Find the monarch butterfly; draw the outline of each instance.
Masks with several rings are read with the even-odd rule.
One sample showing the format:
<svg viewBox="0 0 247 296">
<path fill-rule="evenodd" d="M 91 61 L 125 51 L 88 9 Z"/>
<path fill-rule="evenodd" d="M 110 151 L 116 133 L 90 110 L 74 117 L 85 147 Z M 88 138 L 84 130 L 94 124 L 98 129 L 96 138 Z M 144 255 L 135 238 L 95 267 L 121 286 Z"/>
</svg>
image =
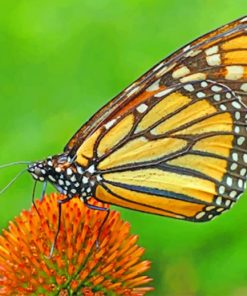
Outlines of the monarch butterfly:
<svg viewBox="0 0 247 296">
<path fill-rule="evenodd" d="M 195 40 L 163 60 L 124 90 L 95 114 L 91 119 L 78 130 L 65 147 L 63 153 L 49 157 L 42 161 L 31 163 L 27 168 L 35 180 L 54 185 L 66 198 L 61 202 L 66 202 L 75 197 L 79 198 L 88 205 L 91 197 L 103 202 L 135 210 L 196 222 L 210 220 L 230 207 L 246 189 L 247 168 L 247 16 L 217 29 Z"/>
</svg>

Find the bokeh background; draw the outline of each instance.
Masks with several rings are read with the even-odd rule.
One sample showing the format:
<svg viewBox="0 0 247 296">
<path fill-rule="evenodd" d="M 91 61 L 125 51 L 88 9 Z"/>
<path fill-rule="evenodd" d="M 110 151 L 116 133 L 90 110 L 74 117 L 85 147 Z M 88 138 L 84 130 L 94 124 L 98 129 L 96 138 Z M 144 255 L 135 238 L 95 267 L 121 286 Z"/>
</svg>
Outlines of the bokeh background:
<svg viewBox="0 0 247 296">
<path fill-rule="evenodd" d="M 203 1 L 195 0 L 147 0 L 143 1 L 133 0 L 116 1 L 112 0 L 83 0 L 27 1 L 18 0 L 14 1 L 2 1 L 0 6 L 0 164 L 18 160 L 37 160 L 62 151 L 63 147 L 76 130 L 95 112 L 104 104 L 139 76 L 164 57 L 186 43 L 206 32 L 246 14 L 246 0 L 207 0 Z M 156 290 L 149 295 L 190 296 L 212 296 L 216 295 L 235 296 L 247 295 L 247 200 L 245 196 L 229 211 L 210 223 L 196 224 L 120 209 L 124 218 L 132 223 L 132 231 L 140 236 L 139 243 L 146 248 L 145 257 L 153 262 L 150 274 L 154 279 L 153 284 Z M 6 227 L 9 221 L 23 209 L 29 208 L 31 204 L 32 178 L 26 174 L 22 177 L 5 193 L 0 196 L 0 228 Z M 5 185 L 22 166 L 0 170 L 0 189 Z"/>
</svg>

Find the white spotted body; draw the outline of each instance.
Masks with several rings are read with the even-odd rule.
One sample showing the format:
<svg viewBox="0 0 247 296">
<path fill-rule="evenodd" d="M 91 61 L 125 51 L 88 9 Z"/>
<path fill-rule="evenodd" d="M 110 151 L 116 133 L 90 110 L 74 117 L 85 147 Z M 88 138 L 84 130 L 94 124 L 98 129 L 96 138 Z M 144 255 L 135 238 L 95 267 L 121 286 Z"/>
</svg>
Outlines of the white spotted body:
<svg viewBox="0 0 247 296">
<path fill-rule="evenodd" d="M 35 180 L 43 182 L 46 181 L 50 182 L 59 192 L 71 198 L 76 197 L 81 197 L 83 200 L 88 199 L 93 195 L 94 191 L 95 184 L 101 179 L 100 175 L 96 173 L 93 163 L 89 168 L 84 168 L 69 159 L 64 153 L 60 155 L 52 156 L 43 161 L 36 162 L 28 166 L 28 170 L 31 174 Z"/>
</svg>

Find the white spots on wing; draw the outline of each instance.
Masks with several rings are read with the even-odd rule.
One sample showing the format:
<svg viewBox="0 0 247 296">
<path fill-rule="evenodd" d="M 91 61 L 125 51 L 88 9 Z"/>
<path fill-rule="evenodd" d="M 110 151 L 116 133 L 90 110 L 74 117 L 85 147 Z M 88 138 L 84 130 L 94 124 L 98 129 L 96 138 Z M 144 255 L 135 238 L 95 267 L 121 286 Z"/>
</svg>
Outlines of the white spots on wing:
<svg viewBox="0 0 247 296">
<path fill-rule="evenodd" d="M 246 164 L 247 162 L 247 154 L 244 154 L 243 156 L 243 160 Z"/>
<path fill-rule="evenodd" d="M 232 94 L 229 92 L 226 93 L 226 98 L 229 99 L 233 98 L 232 97 Z"/>
<path fill-rule="evenodd" d="M 241 106 L 239 102 L 235 101 L 234 101 L 230 104 L 236 109 L 241 109 Z"/>
<path fill-rule="evenodd" d="M 182 78 L 179 80 L 183 83 L 185 83 L 190 81 L 205 80 L 206 78 L 206 74 L 204 73 L 199 72 Z"/>
<path fill-rule="evenodd" d="M 231 198 L 235 198 L 237 195 L 237 191 L 233 190 L 229 193 L 229 195 Z"/>
<path fill-rule="evenodd" d="M 219 188 L 219 194 L 224 194 L 225 192 L 225 188 L 222 184 Z M 220 198 L 221 198 L 221 197 L 220 196 Z M 216 200 L 216 202 L 217 202 L 217 201 Z"/>
<path fill-rule="evenodd" d="M 242 176 L 246 176 L 247 170 L 246 168 L 242 168 L 244 169 L 241 169 L 240 174 Z"/>
<path fill-rule="evenodd" d="M 215 54 L 213 55 L 207 56 L 206 59 L 208 65 L 211 66 L 217 66 L 221 64 L 221 59 L 220 54 Z"/>
<path fill-rule="evenodd" d="M 232 178 L 228 176 L 226 180 L 226 184 L 230 187 L 231 187 L 233 183 L 233 179 Z"/>
<path fill-rule="evenodd" d="M 159 77 L 163 75 L 169 71 L 169 68 L 167 66 L 163 67 L 159 72 L 157 72 L 156 76 Z M 162 64 L 159 66 L 164 66 Z M 155 68 L 154 72 L 156 70 Z M 158 66 L 157 67 L 158 69 Z"/>
<path fill-rule="evenodd" d="M 238 126 L 236 126 L 234 130 L 236 134 L 237 133 L 240 133 L 240 127 Z"/>
<path fill-rule="evenodd" d="M 103 126 L 108 130 L 109 129 L 115 124 L 116 120 L 117 119 L 112 119 L 112 120 L 108 122 Z"/>
<path fill-rule="evenodd" d="M 172 77 L 175 79 L 177 79 L 185 76 L 190 73 L 190 69 L 189 71 L 188 67 L 184 66 L 176 70 L 172 73 Z"/>
<path fill-rule="evenodd" d="M 247 92 L 247 83 L 243 83 L 240 87 L 240 91 L 241 90 L 245 92 Z"/>
<path fill-rule="evenodd" d="M 127 93 L 126 94 L 127 97 L 129 97 L 137 92 L 140 88 L 140 86 L 138 86 L 134 88 Z"/>
<path fill-rule="evenodd" d="M 221 96 L 218 94 L 217 94 L 213 96 L 214 100 L 218 102 L 219 100 L 220 102 Z"/>
<path fill-rule="evenodd" d="M 226 79 L 229 80 L 237 80 L 242 78 L 244 74 L 244 67 L 242 66 L 227 66 L 226 68 L 227 72 L 225 76 Z"/>
<path fill-rule="evenodd" d="M 239 111 L 236 111 L 235 114 L 235 119 L 238 120 L 241 118 L 241 115 Z"/>
<path fill-rule="evenodd" d="M 237 163 L 232 163 L 230 169 L 231 170 L 233 171 L 237 169 L 238 167 Z"/>
<path fill-rule="evenodd" d="M 233 154 L 232 152 L 232 158 L 234 161 L 238 161 L 238 155 L 235 151 Z"/>
<path fill-rule="evenodd" d="M 145 104 L 143 103 L 139 105 L 136 109 L 139 113 L 144 113 L 148 108 L 149 107 Z"/>
<path fill-rule="evenodd" d="M 212 91 L 214 92 L 218 92 L 222 91 L 222 87 L 221 87 L 217 85 L 213 85 L 211 88 Z"/>
<path fill-rule="evenodd" d="M 135 82 L 133 83 L 127 87 L 124 91 L 125 91 L 125 93 L 129 92 L 137 83 L 138 82 Z"/>
<path fill-rule="evenodd" d="M 208 83 L 206 81 L 202 81 L 201 83 L 201 87 L 205 88 L 208 87 Z"/>
<path fill-rule="evenodd" d="M 176 66 L 176 63 L 174 63 L 169 66 L 170 67 L 165 66 L 158 71 L 155 76 L 159 78 L 160 77 L 164 75 L 164 74 L 168 72 Z M 155 69 L 159 67 L 159 65 L 155 68 L 154 69 L 153 71 L 155 71 L 157 70 Z M 162 65 L 163 67 L 163 64 Z"/>
<path fill-rule="evenodd" d="M 226 111 L 227 109 L 227 108 L 224 104 L 220 104 L 220 108 L 222 111 Z"/>
<path fill-rule="evenodd" d="M 197 92 L 196 96 L 199 98 L 202 98 L 206 96 L 207 95 L 203 92 Z"/>
<path fill-rule="evenodd" d="M 219 212 L 219 213 L 224 211 L 226 209 L 222 208 L 217 208 L 216 211 Z"/>
<path fill-rule="evenodd" d="M 230 207 L 231 203 L 231 201 L 230 200 L 226 200 L 225 202 L 225 206 L 228 207 Z"/>
<path fill-rule="evenodd" d="M 192 84 L 187 84 L 183 86 L 184 89 L 190 92 L 193 92 L 195 90 Z"/>
<path fill-rule="evenodd" d="M 226 210 L 225 208 L 218 208 L 215 210 L 219 213 L 220 213 Z"/>
<path fill-rule="evenodd" d="M 222 205 L 222 197 L 220 196 L 218 196 L 215 202 L 216 202 L 217 205 Z M 225 187 L 223 186 L 222 185 L 221 191 L 225 192 L 223 191 L 225 191 Z"/>
<path fill-rule="evenodd" d="M 191 50 L 185 54 L 185 57 L 192 57 L 196 56 L 202 52 L 202 50 Z"/>
<path fill-rule="evenodd" d="M 241 188 L 243 187 L 244 183 L 242 179 L 239 179 L 238 182 L 238 187 Z"/>
<path fill-rule="evenodd" d="M 197 219 L 202 219 L 200 218 L 204 217 L 205 214 L 207 214 L 203 211 L 201 212 L 200 212 L 194 217 Z"/>
<path fill-rule="evenodd" d="M 168 94 L 173 91 L 174 88 L 168 88 L 154 95 L 154 97 L 162 97 Z"/>
<path fill-rule="evenodd" d="M 147 88 L 146 91 L 155 91 L 159 89 L 160 85 L 160 79 L 159 79 L 156 81 Z"/>
<path fill-rule="evenodd" d="M 191 45 L 187 45 L 183 50 L 185 58 L 186 57 L 193 57 L 197 55 L 203 51 L 201 50 L 189 50 L 191 49 Z"/>
<path fill-rule="evenodd" d="M 218 46 L 215 46 L 211 47 L 206 50 L 205 51 L 206 55 L 209 55 L 207 56 L 215 54 L 219 51 L 219 47 Z"/>
</svg>

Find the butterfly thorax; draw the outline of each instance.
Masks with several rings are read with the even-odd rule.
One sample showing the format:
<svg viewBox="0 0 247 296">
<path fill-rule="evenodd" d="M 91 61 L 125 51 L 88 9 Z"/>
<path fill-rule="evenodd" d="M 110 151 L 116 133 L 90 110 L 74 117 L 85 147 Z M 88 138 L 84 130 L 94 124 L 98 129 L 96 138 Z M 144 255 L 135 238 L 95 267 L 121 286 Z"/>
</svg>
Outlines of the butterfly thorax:
<svg viewBox="0 0 247 296">
<path fill-rule="evenodd" d="M 59 155 L 51 156 L 44 160 L 35 162 L 29 165 L 28 170 L 36 181 L 44 182 L 48 182 L 52 184 L 59 192 L 70 197 L 80 197 L 83 199 L 88 199 L 93 195 L 95 186 L 100 177 L 98 174 L 96 174 L 94 165 L 92 164 L 87 167 L 83 167 L 78 164 L 65 154 L 61 154 Z"/>
</svg>

